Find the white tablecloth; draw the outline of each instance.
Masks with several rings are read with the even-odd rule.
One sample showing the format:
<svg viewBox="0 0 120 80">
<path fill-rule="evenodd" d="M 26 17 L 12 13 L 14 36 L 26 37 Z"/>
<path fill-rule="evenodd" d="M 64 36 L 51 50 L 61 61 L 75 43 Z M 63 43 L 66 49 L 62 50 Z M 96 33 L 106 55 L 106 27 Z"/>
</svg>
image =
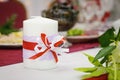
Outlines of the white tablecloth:
<svg viewBox="0 0 120 80">
<path fill-rule="evenodd" d="M 101 48 L 92 48 L 94 49 L 90 49 L 76 52 L 67 54 L 60 56 L 59 57 L 59 61 L 57 65 L 57 68 L 49 70 L 37 70 L 24 68 L 24 64 L 22 63 L 20 63 L 12 65 L 0 67 L 0 80 L 80 80 L 80 77 L 85 73 L 79 72 L 74 70 L 74 68 L 79 67 L 87 67 L 92 66 L 89 62 L 86 56 L 83 55 L 83 51 L 85 53 L 87 53 L 94 56 L 100 49 Z"/>
</svg>

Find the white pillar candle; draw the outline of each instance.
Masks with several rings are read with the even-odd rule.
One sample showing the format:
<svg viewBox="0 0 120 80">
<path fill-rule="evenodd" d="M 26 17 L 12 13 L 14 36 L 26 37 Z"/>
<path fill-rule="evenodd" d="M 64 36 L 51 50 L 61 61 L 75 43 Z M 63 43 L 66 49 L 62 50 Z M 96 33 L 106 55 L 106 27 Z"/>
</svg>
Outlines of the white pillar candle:
<svg viewBox="0 0 120 80">
<path fill-rule="evenodd" d="M 33 36 L 39 36 L 39 34 L 44 32 L 45 33 L 48 35 L 52 35 L 58 33 L 58 22 L 54 20 L 46 18 L 40 17 L 42 16 L 36 16 L 38 17 L 34 17 L 30 19 L 24 21 L 23 24 L 24 35 Z"/>
<path fill-rule="evenodd" d="M 23 35 L 24 35 L 23 39 L 24 41 L 35 42 L 39 42 L 40 34 L 43 33 L 44 33 L 48 36 L 54 35 L 58 34 L 58 21 L 56 21 L 51 19 L 45 18 L 39 16 L 37 17 L 36 17 L 23 21 Z M 54 59 L 53 58 L 52 53 L 51 55 L 49 51 L 45 53 L 45 54 L 38 58 L 33 60 L 28 58 L 36 54 L 37 53 L 33 50 L 28 50 L 23 48 L 23 56 L 24 66 L 28 68 L 41 69 L 51 69 L 56 67 L 56 63 Z M 43 45 L 42 43 L 41 45 Z M 23 45 L 24 47 L 24 44 Z"/>
</svg>

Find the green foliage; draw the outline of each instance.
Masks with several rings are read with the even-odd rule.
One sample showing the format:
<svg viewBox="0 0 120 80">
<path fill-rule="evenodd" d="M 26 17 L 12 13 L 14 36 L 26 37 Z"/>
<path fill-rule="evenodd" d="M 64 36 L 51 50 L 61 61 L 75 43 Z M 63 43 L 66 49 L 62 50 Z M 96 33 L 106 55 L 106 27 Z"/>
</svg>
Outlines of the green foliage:
<svg viewBox="0 0 120 80">
<path fill-rule="evenodd" d="M 104 67 L 98 67 L 96 70 L 89 74 L 82 76 L 82 79 L 84 79 L 92 77 L 96 77 L 101 75 L 107 73 L 106 70 L 106 68 Z"/>
<path fill-rule="evenodd" d="M 87 54 L 85 54 L 88 58 L 88 59 L 94 66 L 95 67 L 87 68 L 76 68 L 75 70 L 90 73 L 85 75 L 81 78 L 84 79 L 94 77 L 99 76 L 103 74 L 108 73 L 108 80 L 120 80 L 120 60 L 119 62 L 120 56 L 120 28 L 119 31 L 116 35 L 115 33 L 115 29 L 113 27 L 109 29 L 108 29 L 104 34 L 99 37 L 99 42 L 102 48 L 97 54 L 95 57 L 93 57 Z M 106 64 L 103 64 L 104 63 Z"/>
<path fill-rule="evenodd" d="M 115 39 L 116 41 L 120 41 L 120 27 L 117 35 Z"/>
<path fill-rule="evenodd" d="M 103 67 L 101 63 L 97 60 L 93 62 L 94 58 L 94 57 L 87 54 L 85 54 L 88 58 L 88 59 L 94 66 L 95 67 L 91 67 L 81 68 L 83 67 L 79 68 L 75 68 L 75 70 L 83 72 L 90 73 L 83 76 L 82 75 L 82 79 L 86 79 L 87 78 L 99 76 L 108 72 L 106 71 L 105 67 Z"/>
<path fill-rule="evenodd" d="M 85 68 L 75 68 L 75 70 L 83 72 L 87 72 L 90 73 L 98 69 L 96 68 L 98 67 L 87 67 Z"/>
<path fill-rule="evenodd" d="M 70 36 L 74 36 L 81 35 L 85 32 L 83 30 L 79 29 L 71 29 L 67 31 L 67 35 Z"/>
<path fill-rule="evenodd" d="M 113 28 L 109 29 L 104 33 L 104 34 L 99 37 L 99 39 L 98 39 L 101 46 L 101 47 L 105 47 L 109 46 L 109 44 L 113 42 L 115 38 L 115 34 L 114 33 L 115 29 Z"/>
<path fill-rule="evenodd" d="M 87 54 L 85 54 L 88 58 L 88 59 L 93 65 L 97 67 L 98 66 L 102 66 L 102 65 L 97 59 L 96 61 L 94 57 Z M 94 62 L 94 60 L 95 60 L 95 61 Z"/>
<path fill-rule="evenodd" d="M 16 18 L 16 15 L 12 15 L 6 22 L 4 25 L 0 26 L 0 33 L 3 34 L 7 35 L 11 33 L 12 32 L 19 31 L 13 28 L 13 26 L 14 22 Z"/>
<path fill-rule="evenodd" d="M 107 60 L 107 56 L 111 55 L 111 52 L 117 47 L 115 46 L 108 46 L 104 48 L 99 51 L 98 53 L 95 57 L 93 62 L 103 57 L 104 57 L 104 62 L 103 63 Z"/>
</svg>

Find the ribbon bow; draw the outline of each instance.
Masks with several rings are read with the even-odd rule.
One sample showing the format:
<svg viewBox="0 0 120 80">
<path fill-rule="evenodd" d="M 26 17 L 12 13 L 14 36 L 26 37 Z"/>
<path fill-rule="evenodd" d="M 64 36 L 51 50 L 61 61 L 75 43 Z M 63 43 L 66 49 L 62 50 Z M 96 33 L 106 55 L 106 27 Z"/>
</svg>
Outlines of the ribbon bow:
<svg viewBox="0 0 120 80">
<path fill-rule="evenodd" d="M 59 53 L 57 52 L 61 53 L 68 52 L 68 49 L 65 49 L 61 47 L 64 43 L 64 38 L 60 36 L 56 36 L 52 41 L 51 43 L 46 36 L 47 35 L 43 33 L 42 32 L 40 37 L 42 41 L 42 43 L 40 42 L 30 42 L 23 40 L 23 47 L 24 49 L 33 50 L 37 53 L 36 54 L 28 58 L 30 59 L 34 59 L 38 58 L 44 54 L 48 51 L 50 51 L 52 54 L 56 62 L 58 62 L 58 58 L 56 53 Z"/>
</svg>

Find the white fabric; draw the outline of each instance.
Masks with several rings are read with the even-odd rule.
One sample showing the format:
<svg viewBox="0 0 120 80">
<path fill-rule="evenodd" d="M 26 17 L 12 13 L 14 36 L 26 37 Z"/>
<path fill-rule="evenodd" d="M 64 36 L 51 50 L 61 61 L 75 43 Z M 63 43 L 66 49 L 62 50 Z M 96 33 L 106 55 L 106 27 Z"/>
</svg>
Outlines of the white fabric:
<svg viewBox="0 0 120 80">
<path fill-rule="evenodd" d="M 83 51 L 85 53 L 87 53 L 91 55 L 96 55 L 96 53 L 101 49 L 99 48 L 93 48 L 95 49 L 90 49 L 82 51 L 80 51 L 64 55 L 65 56 L 59 56 L 60 61 L 59 62 L 57 65 L 57 67 L 55 69 L 45 70 L 30 69 L 24 68 L 23 63 L 16 64 L 7 66 L 0 67 L 0 80 L 81 80 L 80 77 L 85 73 L 79 72 L 74 70 L 74 68 L 79 67 L 86 67 L 93 66 L 88 61 L 87 57 L 83 55 Z"/>
</svg>

